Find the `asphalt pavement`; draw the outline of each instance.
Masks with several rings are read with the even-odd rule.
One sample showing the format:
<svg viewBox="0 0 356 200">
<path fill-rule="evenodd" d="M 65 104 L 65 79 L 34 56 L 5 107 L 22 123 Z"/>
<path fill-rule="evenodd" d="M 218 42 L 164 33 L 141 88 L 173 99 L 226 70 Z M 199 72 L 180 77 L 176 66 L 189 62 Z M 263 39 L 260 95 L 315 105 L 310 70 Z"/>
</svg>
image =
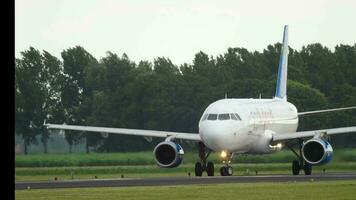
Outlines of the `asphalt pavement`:
<svg viewBox="0 0 356 200">
<path fill-rule="evenodd" d="M 201 184 L 210 184 L 233 183 L 246 183 L 269 182 L 300 182 L 315 181 L 348 180 L 356 180 L 356 173 L 343 173 L 325 174 L 304 175 L 265 175 L 243 176 L 229 176 L 199 177 L 176 177 L 154 178 L 135 178 L 131 179 L 127 178 L 107 179 L 74 180 L 61 180 L 29 182 L 15 182 L 15 189 L 41 189 L 64 188 L 98 187 L 117 187 L 140 186 L 159 186 L 178 185 Z"/>
</svg>

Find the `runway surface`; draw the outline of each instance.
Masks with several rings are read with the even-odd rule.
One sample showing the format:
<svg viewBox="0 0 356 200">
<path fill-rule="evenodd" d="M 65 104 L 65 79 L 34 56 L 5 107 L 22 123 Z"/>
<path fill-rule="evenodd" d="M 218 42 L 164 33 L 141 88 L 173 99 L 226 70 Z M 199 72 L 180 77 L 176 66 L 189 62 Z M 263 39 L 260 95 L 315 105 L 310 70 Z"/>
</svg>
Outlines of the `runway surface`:
<svg viewBox="0 0 356 200">
<path fill-rule="evenodd" d="M 46 181 L 36 182 L 19 182 L 15 183 L 15 189 L 26 189 L 29 187 L 32 189 L 40 189 L 63 188 L 97 187 L 115 187 L 138 186 L 158 186 L 197 184 L 208 184 L 231 183 L 245 183 L 268 182 L 295 182 L 316 181 L 339 180 L 356 180 L 356 173 L 336 173 L 334 174 L 318 174 L 306 176 L 307 175 L 300 175 L 296 176 L 290 175 L 269 175 L 247 176 L 239 176 L 223 177 L 219 176 L 211 177 L 177 177 L 155 178 L 150 178 L 138 179 L 140 178 L 130 179 L 125 178 L 119 179 L 103 179 L 81 180 Z"/>
</svg>

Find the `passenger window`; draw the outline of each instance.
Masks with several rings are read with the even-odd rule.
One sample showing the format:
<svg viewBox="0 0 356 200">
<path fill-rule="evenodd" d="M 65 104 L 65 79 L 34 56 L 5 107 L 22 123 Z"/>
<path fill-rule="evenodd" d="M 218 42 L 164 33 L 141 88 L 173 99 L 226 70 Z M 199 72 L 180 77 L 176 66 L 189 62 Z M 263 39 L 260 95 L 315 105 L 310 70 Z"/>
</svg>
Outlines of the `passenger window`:
<svg viewBox="0 0 356 200">
<path fill-rule="evenodd" d="M 225 114 L 219 114 L 218 119 L 221 120 L 229 120 L 230 119 L 230 115 L 227 113 L 223 113 Z"/>
<path fill-rule="evenodd" d="M 238 120 L 241 120 L 240 116 L 236 113 L 234 113 Z"/>
<path fill-rule="evenodd" d="M 210 120 L 217 120 L 217 114 L 209 114 L 207 119 Z"/>
<path fill-rule="evenodd" d="M 236 120 L 238 120 L 236 116 L 232 113 L 230 113 L 231 119 Z"/>
</svg>

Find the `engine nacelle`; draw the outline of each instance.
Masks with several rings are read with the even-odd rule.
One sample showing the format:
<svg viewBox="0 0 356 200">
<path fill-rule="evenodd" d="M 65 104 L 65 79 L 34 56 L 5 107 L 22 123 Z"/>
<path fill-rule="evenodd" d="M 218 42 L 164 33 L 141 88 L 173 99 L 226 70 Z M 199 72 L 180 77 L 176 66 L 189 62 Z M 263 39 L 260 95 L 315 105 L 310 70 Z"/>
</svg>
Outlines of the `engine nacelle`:
<svg viewBox="0 0 356 200">
<path fill-rule="evenodd" d="M 314 138 L 307 141 L 303 144 L 302 151 L 302 155 L 304 160 L 310 164 L 315 165 L 322 165 L 327 163 L 331 161 L 332 157 L 332 154 L 333 150 L 331 144 L 326 141 L 327 140 L 316 138 Z"/>
<path fill-rule="evenodd" d="M 183 149 L 179 144 L 169 141 L 165 141 L 160 143 L 155 147 L 155 148 L 153 152 L 157 165 L 164 168 L 173 168 L 179 166 L 182 162 L 184 153 Z"/>
</svg>

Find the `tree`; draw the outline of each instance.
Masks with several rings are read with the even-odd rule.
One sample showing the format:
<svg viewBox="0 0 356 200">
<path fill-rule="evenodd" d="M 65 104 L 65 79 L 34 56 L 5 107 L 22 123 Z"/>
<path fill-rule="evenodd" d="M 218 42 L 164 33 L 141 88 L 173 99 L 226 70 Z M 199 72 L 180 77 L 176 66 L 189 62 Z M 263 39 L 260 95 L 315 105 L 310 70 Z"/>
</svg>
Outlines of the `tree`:
<svg viewBox="0 0 356 200">
<path fill-rule="evenodd" d="M 30 49 L 21 53 L 22 57 L 21 59 L 16 59 L 15 74 L 15 112 L 16 116 L 15 121 L 16 126 L 15 126 L 17 134 L 21 134 L 24 140 L 25 154 L 28 154 L 28 145 L 37 144 L 36 135 L 41 134 L 43 130 L 42 124 L 45 118 L 46 97 L 45 84 L 45 76 L 44 67 L 42 61 L 42 57 L 40 52 L 32 47 Z"/>
<path fill-rule="evenodd" d="M 89 53 L 82 47 L 76 45 L 76 47 L 65 50 L 61 53 L 63 61 L 63 68 L 65 76 L 64 81 L 62 86 L 61 97 L 62 104 L 64 108 L 65 117 L 65 121 L 70 124 L 75 124 L 82 125 L 86 124 L 85 117 L 90 114 L 90 107 L 92 91 L 86 86 L 85 79 L 88 69 L 98 64 L 97 60 Z M 73 144 L 77 143 L 80 139 L 80 135 L 73 135 L 70 133 L 66 133 L 66 139 L 70 146 L 70 150 Z M 87 154 L 89 151 L 89 147 L 87 142 Z M 86 138 L 90 137 L 90 135 L 87 135 Z"/>
<path fill-rule="evenodd" d="M 356 74 L 356 44 L 355 42 L 354 46 L 344 45 L 340 44 L 335 47 L 335 53 L 334 53 L 336 61 L 336 66 L 333 68 L 337 69 L 336 72 L 337 82 L 339 85 L 344 84 L 348 84 L 354 87 L 356 87 L 356 78 L 355 80 Z"/>
<path fill-rule="evenodd" d="M 336 83 L 338 71 L 334 66 L 336 66 L 336 62 L 335 58 L 330 50 L 326 47 L 324 47 L 318 43 L 314 43 L 316 44 L 311 44 L 306 47 L 303 46 L 301 53 L 301 55 L 304 61 L 306 70 L 309 72 L 304 75 L 308 78 L 307 79 L 311 86 L 317 88 L 328 96 L 332 88 Z M 343 77 L 339 75 L 339 79 Z"/>
<path fill-rule="evenodd" d="M 59 122 L 63 119 L 63 109 L 61 105 L 60 99 L 60 95 L 61 85 L 63 78 L 63 74 L 62 63 L 57 58 L 53 56 L 47 51 L 43 51 L 42 57 L 43 63 L 42 90 L 45 94 L 44 99 L 45 102 L 43 106 L 43 114 L 42 118 L 44 118 L 51 121 L 52 123 Z M 47 147 L 47 143 L 49 136 L 49 131 L 43 127 L 41 140 L 43 144 L 44 149 L 44 153 L 48 153 Z"/>
<path fill-rule="evenodd" d="M 41 133 L 44 149 L 49 134 L 41 128 L 44 119 L 58 123 L 146 129 L 189 132 L 198 132 L 197 124 L 204 110 L 211 103 L 226 96 L 230 98 L 258 98 L 261 94 L 263 98 L 272 98 L 275 91 L 281 44 L 268 45 L 262 52 L 252 52 L 240 47 L 230 47 L 224 54 L 213 57 L 201 51 L 196 54 L 192 64 L 184 64 L 178 67 L 169 58 L 159 57 L 152 62 L 141 61 L 137 64 L 129 59 L 126 53 L 120 56 L 109 51 L 99 62 L 82 47 L 78 46 L 62 51 L 63 63 L 44 50 L 42 54 L 33 48 L 21 53 L 22 57 L 16 60 L 15 91 L 16 134 L 21 134 L 27 146 L 36 142 L 35 136 Z M 289 47 L 288 70 L 288 100 L 296 105 L 299 111 L 316 110 L 326 108 L 349 106 L 354 105 L 355 100 L 356 45 L 337 45 L 334 52 L 317 43 L 308 45 L 298 52 Z M 70 146 L 82 141 L 81 138 L 86 138 L 87 152 L 90 145 L 98 151 L 146 150 L 159 141 L 154 139 L 150 145 L 143 138 L 111 134 L 108 138 L 103 138 L 100 134 L 92 133 L 83 135 L 66 131 L 66 138 Z M 355 120 L 352 111 L 347 111 L 300 118 L 300 130 L 355 125 Z M 345 136 L 335 140 L 335 145 L 350 145 L 351 141 Z"/>
<path fill-rule="evenodd" d="M 332 94 L 329 98 L 329 101 L 333 103 L 329 107 L 355 106 L 356 98 L 356 87 L 352 87 L 351 85 L 345 83 L 335 86 L 331 93 Z M 347 111 L 337 112 L 331 113 L 327 115 L 330 119 L 330 127 L 340 127 L 355 126 L 356 122 L 356 110 L 349 110 Z M 333 141 L 337 146 L 354 148 L 356 145 L 356 134 L 346 134 L 342 135 L 333 137 Z"/>
<path fill-rule="evenodd" d="M 315 110 L 324 109 L 328 108 L 328 103 L 327 99 L 323 93 L 316 89 L 304 84 L 295 81 L 289 80 L 288 83 L 287 94 L 288 92 L 288 101 L 294 104 L 297 108 L 299 112 Z M 319 129 L 328 128 L 329 120 L 325 115 L 318 115 L 316 116 L 312 116 L 300 117 L 299 125 L 298 130 L 312 130 Z"/>
<path fill-rule="evenodd" d="M 44 50 L 42 54 L 37 50 L 30 46 L 30 49 L 21 53 L 22 57 L 21 59 L 16 59 L 15 74 L 15 103 L 16 101 L 15 112 L 16 116 L 15 121 L 18 133 L 22 134 L 24 140 L 25 154 L 29 153 L 26 147 L 32 143 L 37 143 L 35 136 L 41 133 L 41 141 L 43 145 L 44 153 L 48 152 L 47 147 L 47 143 L 49 136 L 49 132 L 43 126 L 43 121 L 54 118 L 54 120 L 61 118 L 59 91 L 61 76 L 61 62 L 49 53 Z"/>
</svg>

